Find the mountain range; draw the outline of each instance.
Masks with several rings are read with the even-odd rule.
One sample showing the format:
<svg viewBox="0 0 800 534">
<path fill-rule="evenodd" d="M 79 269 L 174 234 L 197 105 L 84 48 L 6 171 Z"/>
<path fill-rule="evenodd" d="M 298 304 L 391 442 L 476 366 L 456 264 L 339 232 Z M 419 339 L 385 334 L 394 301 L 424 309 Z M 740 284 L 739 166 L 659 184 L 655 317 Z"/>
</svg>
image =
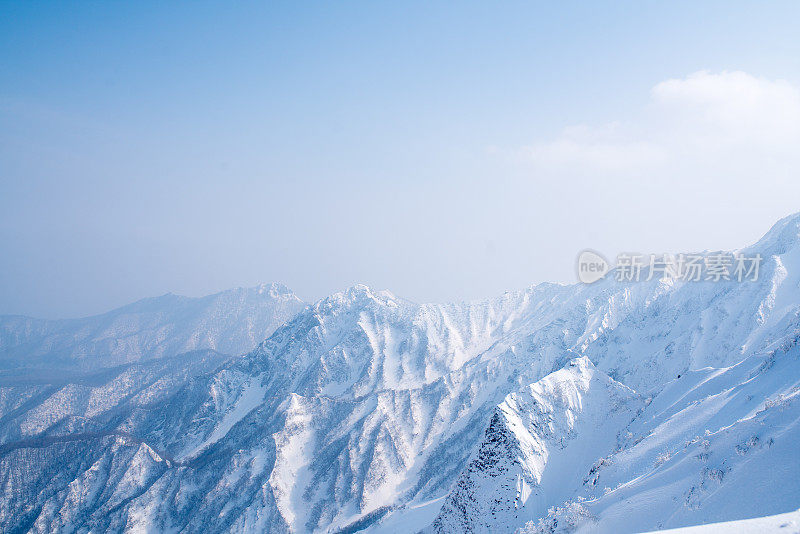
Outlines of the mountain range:
<svg viewBox="0 0 800 534">
<path fill-rule="evenodd" d="M 418 304 L 360 284 L 307 305 L 286 288 L 275 284 L 229 291 L 198 299 L 166 295 L 86 319 L 51 321 L 14 316 L 0 316 L 0 529 L 4 532 L 210 532 L 640 532 L 785 514 L 800 507 L 800 214 L 779 221 L 758 243 L 737 252 L 762 256 L 758 280 L 688 281 L 670 277 L 620 282 L 611 273 L 594 284 L 541 284 L 483 301 L 455 304 Z"/>
</svg>

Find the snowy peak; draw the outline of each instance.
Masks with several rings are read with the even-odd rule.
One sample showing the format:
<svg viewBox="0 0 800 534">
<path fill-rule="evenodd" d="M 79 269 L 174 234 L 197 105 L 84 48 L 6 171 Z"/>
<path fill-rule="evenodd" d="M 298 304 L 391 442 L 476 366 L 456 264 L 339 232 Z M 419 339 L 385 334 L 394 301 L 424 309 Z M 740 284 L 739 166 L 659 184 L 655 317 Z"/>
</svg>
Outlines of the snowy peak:
<svg viewBox="0 0 800 534">
<path fill-rule="evenodd" d="M 507 396 L 495 412 L 474 458 L 463 472 L 444 504 L 432 527 L 435 532 L 512 532 L 524 525 L 526 521 L 540 516 L 554 497 L 568 498 L 591 467 L 591 461 L 579 455 L 588 442 L 594 452 L 601 456 L 613 449 L 617 441 L 616 431 L 607 432 L 604 428 L 619 428 L 634 418 L 636 411 L 644 404 L 632 390 L 598 371 L 587 357 L 570 360 L 566 366 L 535 383 Z M 580 443 L 575 447 L 571 442 L 578 438 Z"/>
<path fill-rule="evenodd" d="M 588 357 L 583 356 L 569 361 L 563 368 L 545 377 L 539 381 L 519 391 L 508 395 L 499 408 L 517 435 L 522 436 L 532 428 L 536 429 L 536 438 L 558 441 L 560 447 L 576 433 L 582 417 L 604 414 L 614 415 L 628 400 L 636 398 L 634 391 L 599 371 Z"/>
<path fill-rule="evenodd" d="M 376 291 L 363 284 L 356 284 L 340 292 L 334 293 L 320 300 L 313 305 L 313 311 L 320 315 L 332 315 L 369 309 L 384 308 L 397 308 L 401 306 L 405 308 L 413 308 L 417 306 L 413 303 L 400 299 L 387 290 Z"/>
<path fill-rule="evenodd" d="M 253 288 L 258 294 L 266 294 L 273 298 L 277 298 L 282 297 L 294 300 L 301 301 L 288 287 L 283 284 L 276 283 L 263 283 Z"/>
<path fill-rule="evenodd" d="M 770 255 L 782 255 L 791 250 L 797 247 L 800 242 L 800 213 L 796 213 L 783 218 L 775 223 L 769 231 L 755 244 L 747 248 L 756 251 L 761 251 Z"/>
</svg>

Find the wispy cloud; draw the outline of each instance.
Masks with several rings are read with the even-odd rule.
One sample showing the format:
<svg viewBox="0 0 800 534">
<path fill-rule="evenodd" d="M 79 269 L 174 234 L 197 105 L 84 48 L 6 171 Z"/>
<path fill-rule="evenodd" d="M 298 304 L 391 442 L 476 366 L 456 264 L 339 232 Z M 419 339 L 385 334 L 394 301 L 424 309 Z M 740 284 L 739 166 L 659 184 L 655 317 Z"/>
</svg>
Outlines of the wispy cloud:
<svg viewBox="0 0 800 534">
<path fill-rule="evenodd" d="M 597 125 L 583 124 L 566 128 L 551 140 L 523 147 L 519 153 L 541 173 L 564 173 L 584 176 L 606 173 L 622 178 L 631 175 L 642 178 L 662 179 L 665 171 L 672 173 L 669 179 L 678 181 L 723 174 L 740 175 L 750 172 L 750 178 L 770 176 L 774 179 L 783 179 L 800 167 L 800 88 L 786 81 L 761 78 L 739 71 L 715 73 L 700 71 L 683 78 L 665 80 L 651 88 L 649 105 L 641 109 L 634 120 Z"/>
</svg>

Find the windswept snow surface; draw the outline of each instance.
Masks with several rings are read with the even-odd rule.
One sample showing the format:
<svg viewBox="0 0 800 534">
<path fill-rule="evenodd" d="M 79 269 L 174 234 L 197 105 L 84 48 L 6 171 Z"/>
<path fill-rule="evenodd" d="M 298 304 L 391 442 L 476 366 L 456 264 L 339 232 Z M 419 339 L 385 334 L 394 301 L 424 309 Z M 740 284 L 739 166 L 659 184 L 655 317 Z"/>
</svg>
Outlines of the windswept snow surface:
<svg viewBox="0 0 800 534">
<path fill-rule="evenodd" d="M 664 534 L 767 534 L 771 533 L 778 534 L 800 534 L 800 510 L 787 513 L 764 517 L 736 521 L 724 522 L 658 531 Z"/>
<path fill-rule="evenodd" d="M 454 305 L 420 305 L 360 285 L 330 296 L 297 313 L 246 356 L 211 362 L 198 371 L 189 363 L 167 384 L 156 385 L 148 370 L 160 360 L 111 369 L 107 375 L 57 383 L 4 382 L 0 388 L 0 530 L 110 530 L 274 532 L 634 532 L 750 518 L 793 511 L 800 507 L 800 412 L 796 398 L 800 387 L 800 216 L 780 221 L 760 242 L 743 251 L 764 257 L 758 282 L 683 282 L 673 279 L 618 283 L 612 277 L 588 286 L 543 284 L 486 301 Z M 144 445 L 153 455 L 133 477 L 130 461 Z M 121 397 L 111 383 L 132 383 Z M 54 337 L 52 353 L 62 351 Z"/>
</svg>

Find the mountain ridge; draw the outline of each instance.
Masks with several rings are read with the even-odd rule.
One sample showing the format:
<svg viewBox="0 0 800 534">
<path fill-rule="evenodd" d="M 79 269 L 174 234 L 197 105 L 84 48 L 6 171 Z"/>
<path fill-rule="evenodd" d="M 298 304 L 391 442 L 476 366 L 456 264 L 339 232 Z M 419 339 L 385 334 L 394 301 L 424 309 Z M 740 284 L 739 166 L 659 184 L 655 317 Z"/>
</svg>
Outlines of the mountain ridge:
<svg viewBox="0 0 800 534">
<path fill-rule="evenodd" d="M 173 355 L 197 349 L 211 349 L 232 355 L 248 352 L 288 319 L 305 307 L 304 303 L 285 286 L 278 284 L 264 284 L 251 288 L 237 288 L 202 297 L 187 297 L 171 294 L 146 298 L 101 314 L 77 319 L 50 320 L 16 316 L 0 316 L 0 365 L 15 367 L 30 365 L 51 365 L 55 361 L 66 367 L 106 366 Z"/>
<path fill-rule="evenodd" d="M 491 299 L 459 304 L 416 304 L 359 284 L 302 308 L 245 356 L 212 363 L 200 373 L 178 365 L 168 386 L 155 386 L 149 361 L 136 362 L 130 371 L 101 384 L 50 390 L 1 387 L 0 444 L 92 432 L 134 437 L 162 460 L 130 444 L 87 439 L 0 453 L 0 524 L 4 530 L 29 525 L 36 530 L 70 530 L 83 527 L 108 530 L 167 529 L 293 532 L 359 531 L 394 532 L 431 528 L 474 460 L 495 417 L 502 415 L 509 440 L 538 444 L 519 456 L 528 499 L 492 486 L 480 486 L 510 505 L 501 525 L 509 531 L 552 532 L 555 524 L 576 530 L 607 526 L 621 532 L 683 525 L 744 513 L 714 501 L 712 489 L 733 495 L 715 455 L 739 467 L 739 444 L 769 465 L 770 451 L 779 454 L 788 482 L 800 467 L 785 451 L 794 432 L 796 341 L 800 314 L 800 263 L 796 247 L 800 216 L 794 216 L 749 249 L 764 251 L 760 280 L 687 283 L 665 280 L 620 283 L 611 278 L 589 285 L 542 284 Z M 671 484 L 681 491 L 667 494 L 667 505 L 625 527 L 625 498 L 637 503 L 643 493 Z M 600 416 L 611 411 L 590 408 L 613 392 L 624 392 L 632 404 L 627 422 Z M 560 462 L 576 466 L 563 485 L 555 485 L 545 474 Z M 759 420 L 775 429 L 757 442 L 773 441 L 773 447 L 747 445 Z M 608 426 L 597 456 L 583 446 L 595 427 Z M 486 502 L 462 513 L 480 533 Z M 41 477 L 65 460 L 78 466 L 50 481 Z M 114 395 L 125 381 L 142 385 L 129 396 Z M 718 420 L 702 415 L 713 406 L 727 406 Z M 686 475 L 672 481 L 663 473 L 674 464 Z M 731 476 L 759 476 L 743 464 Z M 544 421 L 555 426 L 547 434 L 532 429 Z M 137 478 L 128 472 L 134 462 L 145 475 Z M 791 488 L 781 507 L 800 497 Z M 524 398 L 553 408 L 542 413 Z M 746 401 L 764 414 L 753 420 Z M 641 480 L 661 480 L 662 486 L 643 486 Z M 708 452 L 703 444 L 706 429 L 710 434 Z M 708 462 L 690 456 L 709 453 Z"/>
</svg>

